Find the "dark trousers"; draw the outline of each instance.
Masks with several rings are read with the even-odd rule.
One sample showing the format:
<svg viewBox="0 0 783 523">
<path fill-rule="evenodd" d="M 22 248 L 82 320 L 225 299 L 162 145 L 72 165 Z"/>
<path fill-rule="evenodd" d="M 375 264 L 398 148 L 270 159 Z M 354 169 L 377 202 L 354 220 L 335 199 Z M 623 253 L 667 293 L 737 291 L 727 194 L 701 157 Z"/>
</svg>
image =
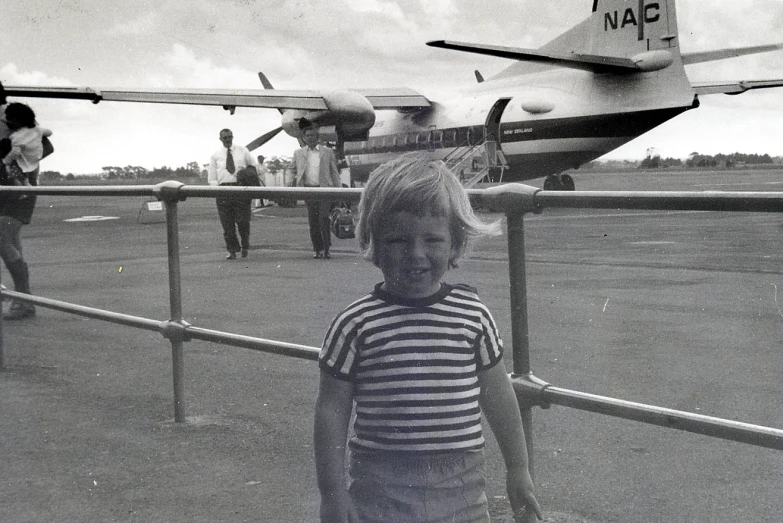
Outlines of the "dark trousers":
<svg viewBox="0 0 783 523">
<path fill-rule="evenodd" d="M 249 245 L 251 212 L 251 200 L 246 197 L 234 197 L 220 197 L 216 198 L 216 204 L 226 246 L 226 250 L 230 252 L 238 252 L 242 249 L 249 249 Z M 239 234 L 239 241 L 237 238 L 237 230 Z"/>
<path fill-rule="evenodd" d="M 328 251 L 331 245 L 330 230 L 329 213 L 331 209 L 332 201 L 305 201 L 308 209 L 309 228 L 312 245 L 315 252 L 324 251 Z"/>
</svg>

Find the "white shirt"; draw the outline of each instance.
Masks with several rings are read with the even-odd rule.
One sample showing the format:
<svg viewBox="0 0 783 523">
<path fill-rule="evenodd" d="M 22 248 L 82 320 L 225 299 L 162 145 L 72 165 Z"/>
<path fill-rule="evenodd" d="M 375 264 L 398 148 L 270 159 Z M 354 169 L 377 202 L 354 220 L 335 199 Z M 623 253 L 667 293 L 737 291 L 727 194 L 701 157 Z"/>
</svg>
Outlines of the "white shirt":
<svg viewBox="0 0 783 523">
<path fill-rule="evenodd" d="M 42 128 L 36 126 L 32 128 L 21 128 L 11 133 L 10 137 L 12 145 L 12 149 L 3 160 L 4 165 L 9 165 L 15 161 L 23 172 L 28 173 L 33 171 L 39 167 L 39 163 L 43 155 L 42 137 L 52 135 L 50 130 Z"/>
<path fill-rule="evenodd" d="M 240 170 L 250 165 L 257 167 L 257 161 L 250 153 L 246 147 L 239 145 L 232 145 L 231 150 L 235 168 L 234 173 L 229 173 L 226 168 L 227 151 L 227 147 L 222 147 L 211 156 L 208 168 L 208 184 L 214 186 L 226 183 L 237 183 L 236 173 Z"/>
<path fill-rule="evenodd" d="M 307 167 L 303 176 L 304 180 L 303 181 L 304 186 L 320 186 L 320 177 L 319 173 L 320 165 L 320 146 L 316 145 L 314 149 L 308 147 L 306 152 L 307 154 Z"/>
</svg>

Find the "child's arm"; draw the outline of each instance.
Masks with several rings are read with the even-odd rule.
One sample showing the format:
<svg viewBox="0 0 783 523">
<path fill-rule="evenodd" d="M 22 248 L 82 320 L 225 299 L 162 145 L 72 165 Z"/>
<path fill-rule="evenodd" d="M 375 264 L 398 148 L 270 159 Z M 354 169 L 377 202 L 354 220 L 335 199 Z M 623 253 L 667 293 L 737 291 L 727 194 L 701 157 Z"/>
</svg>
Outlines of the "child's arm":
<svg viewBox="0 0 783 523">
<path fill-rule="evenodd" d="M 321 371 L 318 395 L 315 408 L 314 439 L 315 460 L 318 485 L 321 496 L 321 508 L 320 513 L 322 522 L 347 523 L 359 523 L 358 516 L 347 489 L 346 479 L 344 474 L 346 443 L 353 401 L 353 383 L 339 380 Z"/>
<path fill-rule="evenodd" d="M 21 146 L 18 142 L 14 140 L 12 135 L 9 139 L 9 144 L 10 148 L 7 153 L 2 160 L 5 165 L 11 165 L 11 163 L 17 160 L 21 155 Z"/>
<path fill-rule="evenodd" d="M 479 381 L 481 392 L 479 400 L 484 414 L 499 445 L 507 468 L 507 487 L 510 503 L 515 514 L 523 511 L 525 506 L 533 509 L 539 519 L 543 519 L 543 513 L 534 495 L 534 487 L 528 468 L 528 458 L 521 417 L 516 396 L 502 361 L 492 367 L 479 373 Z"/>
</svg>

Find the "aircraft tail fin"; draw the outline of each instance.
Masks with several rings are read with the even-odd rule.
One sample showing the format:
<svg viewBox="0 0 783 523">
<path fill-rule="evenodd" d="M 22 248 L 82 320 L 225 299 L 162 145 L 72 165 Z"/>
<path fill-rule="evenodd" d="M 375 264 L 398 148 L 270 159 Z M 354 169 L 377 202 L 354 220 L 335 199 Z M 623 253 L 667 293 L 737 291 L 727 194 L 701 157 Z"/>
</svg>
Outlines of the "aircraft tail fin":
<svg viewBox="0 0 783 523">
<path fill-rule="evenodd" d="M 593 0 L 592 13 L 590 17 L 540 48 L 539 51 L 560 54 L 572 53 L 621 58 L 631 58 L 645 52 L 664 50 L 673 53 L 679 53 L 675 0 L 661 0 L 657 1 L 643 0 Z"/>
</svg>

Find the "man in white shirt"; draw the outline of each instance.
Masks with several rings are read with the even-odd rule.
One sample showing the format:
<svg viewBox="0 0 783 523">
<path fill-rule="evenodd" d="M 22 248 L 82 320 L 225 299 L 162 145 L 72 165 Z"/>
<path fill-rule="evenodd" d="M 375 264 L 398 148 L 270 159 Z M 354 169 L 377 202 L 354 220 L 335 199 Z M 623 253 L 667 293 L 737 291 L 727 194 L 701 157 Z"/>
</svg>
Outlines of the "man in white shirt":
<svg viewBox="0 0 783 523">
<path fill-rule="evenodd" d="M 341 187 L 340 178 L 334 152 L 329 148 L 319 143 L 318 127 L 303 118 L 300 122 L 300 129 L 303 129 L 303 138 L 305 146 L 295 151 L 293 160 L 295 165 L 296 173 L 295 181 L 297 186 L 312 187 Z M 329 213 L 333 202 L 324 200 L 306 200 L 308 211 L 310 233 L 312 245 L 315 253 L 313 257 L 320 259 L 329 259 L 331 243 L 329 221 Z"/>
<path fill-rule="evenodd" d="M 227 252 L 226 259 L 236 259 L 238 251 L 244 259 L 248 254 L 249 246 L 251 211 L 251 201 L 248 197 L 236 196 L 221 196 L 216 199 L 216 204 L 225 242 Z M 223 146 L 211 156 L 208 168 L 208 183 L 212 186 L 239 186 L 236 173 L 248 166 L 252 166 L 257 169 L 257 163 L 246 147 L 233 144 L 233 132 L 229 129 L 222 129 L 219 136 Z M 240 236 L 237 240 L 237 230 Z"/>
</svg>

